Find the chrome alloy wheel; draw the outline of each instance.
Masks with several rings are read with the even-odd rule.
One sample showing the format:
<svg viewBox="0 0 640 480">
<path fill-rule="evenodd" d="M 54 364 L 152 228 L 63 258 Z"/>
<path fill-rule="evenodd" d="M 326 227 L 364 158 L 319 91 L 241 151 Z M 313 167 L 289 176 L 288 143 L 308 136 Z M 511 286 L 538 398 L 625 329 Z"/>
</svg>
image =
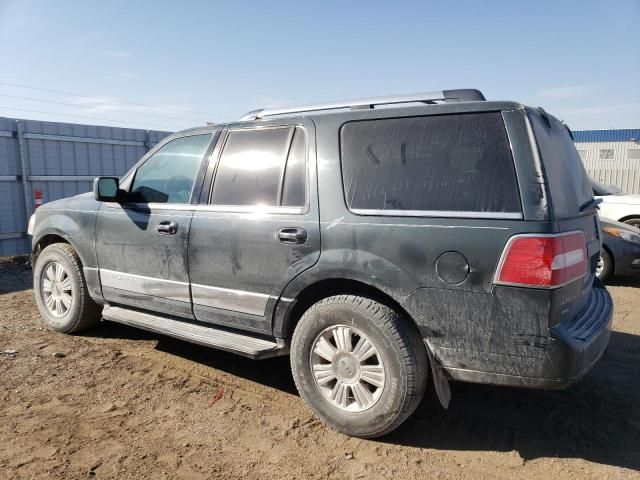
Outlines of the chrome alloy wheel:
<svg viewBox="0 0 640 480">
<path fill-rule="evenodd" d="M 73 299 L 72 279 L 65 270 L 61 263 L 55 261 L 48 264 L 44 270 L 40 287 L 43 300 L 46 307 L 51 314 L 57 317 L 62 317 L 67 314 L 71 307 Z"/>
<path fill-rule="evenodd" d="M 383 391 L 385 383 L 385 370 L 381 355 L 371 341 L 360 331 L 352 327 L 341 325 L 334 325 L 322 331 L 314 341 L 311 351 L 311 365 L 315 381 L 323 395 L 336 407 L 351 412 L 362 412 L 372 407 L 379 399 Z"/>
</svg>

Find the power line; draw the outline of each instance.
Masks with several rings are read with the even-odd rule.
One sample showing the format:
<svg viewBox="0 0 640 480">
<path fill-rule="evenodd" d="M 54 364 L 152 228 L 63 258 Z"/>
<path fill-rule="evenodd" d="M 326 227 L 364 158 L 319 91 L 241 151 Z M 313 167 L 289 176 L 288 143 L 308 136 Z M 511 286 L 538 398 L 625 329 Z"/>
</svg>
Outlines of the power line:
<svg viewBox="0 0 640 480">
<path fill-rule="evenodd" d="M 73 96 L 83 98 L 104 101 L 109 101 L 109 99 L 102 98 L 93 96 L 89 96 L 72 92 L 68 92 L 51 89 L 29 86 L 26 85 L 0 81 L 0 85 L 12 86 L 15 87 L 28 89 Z M 123 101 L 118 101 L 116 102 L 125 105 L 131 105 L 157 109 L 181 112 L 195 113 L 207 116 L 208 117 L 215 117 L 215 115 L 206 112 L 202 112 L 188 109 L 184 109 L 173 107 L 161 107 L 147 104 Z"/>
<path fill-rule="evenodd" d="M 100 105 L 87 106 L 70 103 L 37 98 L 12 95 L 0 93 L 0 96 L 11 98 L 19 99 L 52 104 L 62 105 L 85 109 L 101 109 L 110 112 L 114 112 L 135 115 L 147 116 L 161 118 L 184 121 L 205 122 L 208 120 L 184 118 L 162 115 L 143 113 L 129 111 L 125 110 L 104 108 Z"/>
<path fill-rule="evenodd" d="M 53 112 L 43 111 L 13 107 L 1 106 L 0 105 L 0 109 L 20 111 L 32 113 L 36 113 L 59 116 L 79 118 L 94 120 L 111 123 L 122 124 L 123 120 L 116 120 L 104 118 L 69 114 L 65 114 Z M 175 127 L 166 125 L 150 124 L 145 123 L 141 122 L 129 121 L 125 122 L 132 123 L 142 125 L 158 127 L 164 128 L 168 128 L 172 130 L 177 130 Z"/>
</svg>

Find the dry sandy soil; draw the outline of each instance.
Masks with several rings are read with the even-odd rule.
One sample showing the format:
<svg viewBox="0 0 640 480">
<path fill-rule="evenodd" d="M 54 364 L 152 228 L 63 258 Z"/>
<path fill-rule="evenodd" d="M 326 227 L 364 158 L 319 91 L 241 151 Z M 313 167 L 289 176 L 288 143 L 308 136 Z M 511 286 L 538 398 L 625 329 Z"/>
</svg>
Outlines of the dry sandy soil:
<svg viewBox="0 0 640 480">
<path fill-rule="evenodd" d="M 30 270 L 24 266 L 0 265 L 0 478 L 239 478 L 246 479 L 333 478 L 548 479 L 640 478 L 640 281 L 622 281 L 610 288 L 616 304 L 615 321 L 609 351 L 590 374 L 570 389 L 560 392 L 541 392 L 454 383 L 450 410 L 440 409 L 431 390 L 417 411 L 397 432 L 377 441 L 353 439 L 330 430 L 312 416 L 296 392 L 286 358 L 253 361 L 107 322 L 82 336 L 65 336 L 43 328 L 32 298 Z"/>
</svg>

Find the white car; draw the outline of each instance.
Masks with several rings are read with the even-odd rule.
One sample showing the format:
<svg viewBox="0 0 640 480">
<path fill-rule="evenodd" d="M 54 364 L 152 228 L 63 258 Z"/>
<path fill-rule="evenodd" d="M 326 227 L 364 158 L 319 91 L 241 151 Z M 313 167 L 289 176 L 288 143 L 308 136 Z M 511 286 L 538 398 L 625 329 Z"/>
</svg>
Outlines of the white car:
<svg viewBox="0 0 640 480">
<path fill-rule="evenodd" d="M 599 213 L 600 217 L 606 218 L 626 223 L 640 229 L 640 195 L 626 194 L 616 186 L 605 186 L 596 181 L 592 180 L 592 185 L 595 197 L 603 199 L 599 207 Z"/>
</svg>

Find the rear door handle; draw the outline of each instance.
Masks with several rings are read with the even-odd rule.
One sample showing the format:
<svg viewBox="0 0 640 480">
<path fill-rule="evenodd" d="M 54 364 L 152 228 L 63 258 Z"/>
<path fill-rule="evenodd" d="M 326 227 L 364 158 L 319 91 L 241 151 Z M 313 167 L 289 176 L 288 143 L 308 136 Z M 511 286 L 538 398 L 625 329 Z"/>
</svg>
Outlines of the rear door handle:
<svg viewBox="0 0 640 480">
<path fill-rule="evenodd" d="M 178 224 L 174 221 L 161 221 L 156 227 L 157 232 L 162 235 L 173 235 L 177 233 L 178 229 Z"/>
<path fill-rule="evenodd" d="M 302 244 L 306 243 L 307 237 L 307 230 L 300 228 L 293 227 L 295 228 L 283 228 L 278 231 L 277 236 L 280 242 L 287 244 Z"/>
</svg>

